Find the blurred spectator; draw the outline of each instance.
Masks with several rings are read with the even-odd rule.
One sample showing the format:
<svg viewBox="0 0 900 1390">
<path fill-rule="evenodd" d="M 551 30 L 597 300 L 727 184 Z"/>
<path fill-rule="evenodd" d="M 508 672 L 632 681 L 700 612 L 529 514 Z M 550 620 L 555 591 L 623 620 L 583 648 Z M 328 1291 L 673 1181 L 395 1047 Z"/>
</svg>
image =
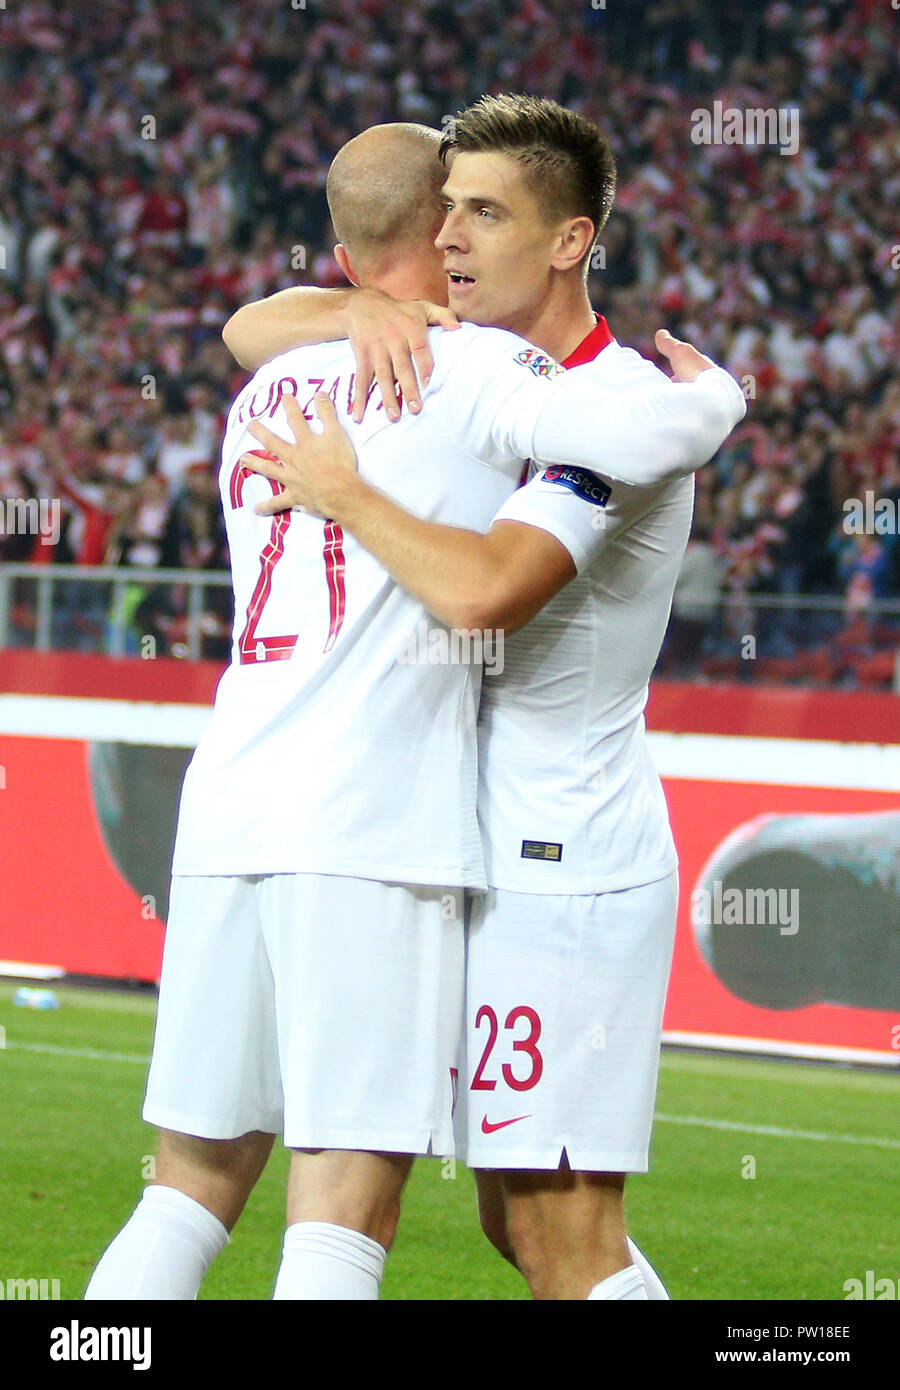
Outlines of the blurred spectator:
<svg viewBox="0 0 900 1390">
<path fill-rule="evenodd" d="M 890 558 L 888 550 L 880 537 L 861 534 L 837 534 L 834 539 L 838 568 L 843 587 L 846 615 L 851 620 L 867 610 L 871 605 L 873 599 L 885 597 L 890 571 Z"/>
<path fill-rule="evenodd" d="M 131 490 L 109 536 L 106 563 L 114 565 L 124 565 L 148 568 L 159 566 L 163 556 L 163 543 L 170 507 L 165 479 L 161 475 L 151 474 Z"/>
<path fill-rule="evenodd" d="M 705 636 L 718 613 L 722 576 L 722 562 L 710 541 L 706 526 L 695 521 L 675 588 L 671 618 L 661 665 L 666 674 L 677 676 L 692 673 L 702 651 Z"/>
<path fill-rule="evenodd" d="M 186 411 L 165 418 L 162 425 L 162 436 L 156 460 L 156 468 L 169 487 L 174 489 L 181 485 L 190 466 L 207 462 L 212 446 L 206 429 Z"/>
<path fill-rule="evenodd" d="M 202 464 L 194 464 L 187 471 L 183 486 L 174 496 L 165 532 L 162 538 L 160 563 L 166 567 L 183 569 L 194 568 L 224 569 L 228 565 L 226 540 L 217 481 L 210 469 Z"/>
</svg>

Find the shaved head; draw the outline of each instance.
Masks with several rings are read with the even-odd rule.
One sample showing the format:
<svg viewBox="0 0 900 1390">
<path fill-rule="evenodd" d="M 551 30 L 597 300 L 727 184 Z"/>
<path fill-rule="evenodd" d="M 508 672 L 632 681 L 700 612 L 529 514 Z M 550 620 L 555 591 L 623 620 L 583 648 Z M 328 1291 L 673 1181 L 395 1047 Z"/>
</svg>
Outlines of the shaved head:
<svg viewBox="0 0 900 1390">
<path fill-rule="evenodd" d="M 435 237 L 442 218 L 439 194 L 447 174 L 438 156 L 442 133 L 419 124 L 393 123 L 371 127 L 344 145 L 333 161 L 327 179 L 326 192 L 335 232 L 353 261 L 371 273 L 383 267 L 399 251 L 412 250 Z"/>
</svg>

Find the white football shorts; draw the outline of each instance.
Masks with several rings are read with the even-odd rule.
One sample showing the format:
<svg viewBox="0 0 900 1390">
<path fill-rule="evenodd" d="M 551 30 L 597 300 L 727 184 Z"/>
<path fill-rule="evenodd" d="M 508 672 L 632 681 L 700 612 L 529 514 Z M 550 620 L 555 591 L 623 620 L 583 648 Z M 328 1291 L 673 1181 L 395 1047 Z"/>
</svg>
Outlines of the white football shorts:
<svg viewBox="0 0 900 1390">
<path fill-rule="evenodd" d="M 179 876 L 173 877 L 155 1037 L 143 1116 L 152 1125 L 200 1137 L 233 1138 L 251 1131 L 282 1133 L 287 1147 L 453 1154 L 452 1118 L 460 1044 L 464 975 L 463 892 L 307 873 L 246 877 Z"/>
<path fill-rule="evenodd" d="M 657 1081 L 663 1010 L 673 948 L 678 890 L 676 871 L 665 878 L 639 887 L 596 895 L 539 895 L 493 889 L 468 903 L 464 1091 L 457 1112 L 457 1152 L 472 1169 L 556 1170 L 564 1154 L 572 1171 L 646 1172 Z"/>
</svg>

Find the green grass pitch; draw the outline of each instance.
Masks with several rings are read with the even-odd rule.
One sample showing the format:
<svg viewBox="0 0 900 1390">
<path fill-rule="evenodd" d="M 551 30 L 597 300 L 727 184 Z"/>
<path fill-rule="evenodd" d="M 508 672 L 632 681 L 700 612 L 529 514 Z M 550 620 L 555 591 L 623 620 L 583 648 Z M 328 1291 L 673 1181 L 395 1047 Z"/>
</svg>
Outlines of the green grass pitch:
<svg viewBox="0 0 900 1390">
<path fill-rule="evenodd" d="M 900 1150 L 899 1076 L 845 1069 L 666 1052 L 662 1065 L 650 1173 L 629 1180 L 629 1230 L 661 1273 L 673 1298 L 684 1300 L 841 1300 L 849 1278 L 900 1278 L 896 1225 L 896 1176 Z M 15 985 L 1 984 L 0 994 L 0 1114 L 2 1121 L 0 1204 L 0 1278 L 58 1278 L 62 1299 L 79 1299 L 98 1256 L 131 1211 L 151 1170 L 156 1135 L 139 1118 L 156 1004 L 144 995 L 59 987 L 60 1010 L 44 1012 L 12 1006 Z M 382 1297 L 392 1300 L 514 1300 L 529 1296 L 520 1278 L 488 1247 L 477 1226 L 473 1181 L 463 1166 L 429 1158 L 418 1162 L 407 1189 L 400 1229 L 384 1280 Z M 287 1155 L 279 1144 L 228 1246 L 205 1279 L 201 1299 L 269 1299 L 280 1254 Z"/>
</svg>

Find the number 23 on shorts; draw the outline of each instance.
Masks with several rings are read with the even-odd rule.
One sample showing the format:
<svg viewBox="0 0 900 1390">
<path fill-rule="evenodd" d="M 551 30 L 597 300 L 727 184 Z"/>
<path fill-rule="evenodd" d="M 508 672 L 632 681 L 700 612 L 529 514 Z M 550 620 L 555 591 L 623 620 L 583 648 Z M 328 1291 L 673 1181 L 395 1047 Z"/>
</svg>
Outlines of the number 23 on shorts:
<svg viewBox="0 0 900 1390">
<path fill-rule="evenodd" d="M 537 1085 L 543 1072 L 543 1058 L 538 1046 L 541 1035 L 541 1021 L 536 1011 L 528 1005 L 516 1005 L 506 1016 L 502 1029 L 512 1034 L 512 1052 L 524 1054 L 528 1061 L 528 1068 L 524 1075 L 517 1075 L 512 1065 L 506 1061 L 499 1067 L 502 1080 L 515 1091 L 527 1091 Z M 497 1087 L 496 1066 L 491 1059 L 500 1031 L 497 1013 L 490 1005 L 484 1004 L 478 1008 L 475 1018 L 475 1029 L 481 1034 L 486 1023 L 486 1039 L 482 1054 L 471 1083 L 471 1090 L 493 1091 Z M 523 1024 L 528 1030 L 522 1037 Z"/>
</svg>

